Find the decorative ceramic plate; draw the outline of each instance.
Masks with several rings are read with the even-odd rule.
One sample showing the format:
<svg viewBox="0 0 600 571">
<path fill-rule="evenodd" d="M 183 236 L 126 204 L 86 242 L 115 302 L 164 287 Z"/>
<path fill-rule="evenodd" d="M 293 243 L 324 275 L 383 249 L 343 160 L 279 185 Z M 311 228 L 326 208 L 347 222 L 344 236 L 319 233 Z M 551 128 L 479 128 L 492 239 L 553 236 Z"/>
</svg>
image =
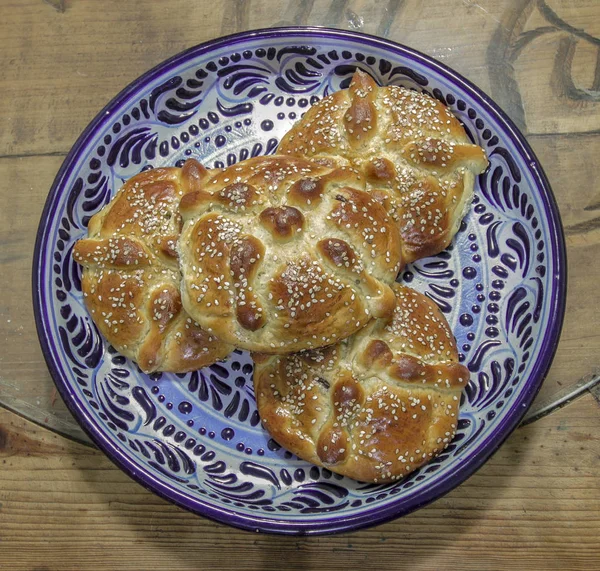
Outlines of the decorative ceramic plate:
<svg viewBox="0 0 600 571">
<path fill-rule="evenodd" d="M 447 67 L 406 47 L 363 34 L 316 28 L 289 28 L 248 32 L 209 42 L 177 55 L 136 80 L 102 110 L 77 141 L 56 177 L 41 219 L 34 258 L 34 305 L 39 337 L 50 370 L 62 397 L 90 437 L 119 467 L 152 491 L 198 514 L 245 529 L 293 534 L 311 534 L 356 529 L 401 516 L 443 495 L 478 469 L 518 424 L 535 395 L 552 360 L 562 324 L 566 282 L 564 242 L 557 208 L 547 181 L 531 149 L 509 119 L 478 89 Z M 382 84 L 396 84 L 428 92 L 449 106 L 464 124 L 469 136 L 488 151 L 491 166 L 477 181 L 474 204 L 449 250 L 408 267 L 398 279 L 436 300 L 456 334 L 462 360 L 472 374 L 463 396 L 457 436 L 443 454 L 404 480 L 388 485 L 363 484 L 308 464 L 276 445 L 261 426 L 252 389 L 253 364 L 247 352 L 235 351 L 225 362 L 185 375 L 162 374 L 146 375 L 101 339 L 82 302 L 80 270 L 70 257 L 74 242 L 86 235 L 89 218 L 105 205 L 124 181 L 144 169 L 181 163 L 193 156 L 209 167 L 222 167 L 256 155 L 273 153 L 281 137 L 313 102 L 348 85 L 356 66 L 367 71 Z"/>
</svg>

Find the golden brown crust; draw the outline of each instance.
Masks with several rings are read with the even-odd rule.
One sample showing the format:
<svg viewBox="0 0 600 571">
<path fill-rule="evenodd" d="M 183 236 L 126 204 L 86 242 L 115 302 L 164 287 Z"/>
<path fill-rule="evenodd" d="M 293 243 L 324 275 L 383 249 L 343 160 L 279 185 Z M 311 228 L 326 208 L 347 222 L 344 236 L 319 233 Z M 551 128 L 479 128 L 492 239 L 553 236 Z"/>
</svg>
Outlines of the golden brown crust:
<svg viewBox="0 0 600 571">
<path fill-rule="evenodd" d="M 437 253 L 447 247 L 456 232 L 472 198 L 475 176 L 484 171 L 488 163 L 484 150 L 470 142 L 461 124 L 444 105 L 427 95 L 397 86 L 379 87 L 370 76 L 357 70 L 348 89 L 336 92 L 313 106 L 282 139 L 278 149 L 281 154 L 306 157 L 320 162 L 327 161 L 359 168 L 366 174 L 369 190 L 381 198 L 386 195 L 395 214 L 403 241 L 403 258 L 406 263 Z"/>
<path fill-rule="evenodd" d="M 108 204 L 89 221 L 87 238 L 76 242 L 73 253 L 73 258 L 83 266 L 82 283 L 85 304 L 100 331 L 117 350 L 136 361 L 144 372 L 160 371 L 185 372 L 203 367 L 227 356 L 233 347 L 221 342 L 202 328 L 183 311 L 179 289 L 178 255 L 175 247 L 181 227 L 178 205 L 180 199 L 187 191 L 196 191 L 207 171 L 194 160 L 187 161 L 183 169 L 163 168 L 146 171 L 128 180 Z"/>
<path fill-rule="evenodd" d="M 454 339 L 447 323 L 437 306 L 425 296 L 396 283 L 394 287 L 396 306 L 392 318 L 374 320 L 363 330 L 336 345 L 285 356 L 254 355 L 254 381 L 258 410 L 265 427 L 276 441 L 301 458 L 339 473 L 362 481 L 385 482 L 397 480 L 421 466 L 447 446 L 456 431 L 460 394 L 469 377 L 468 370 L 460 364 Z"/>
<path fill-rule="evenodd" d="M 294 237 L 297 232 L 301 232 L 304 228 L 304 217 L 298 209 L 290 206 L 282 206 L 278 207 L 271 207 L 267 208 L 260 213 L 259 219 L 265 229 L 269 231 L 274 240 L 286 241 Z"/>
<path fill-rule="evenodd" d="M 182 298 L 185 308 L 201 325 L 221 339 L 244 349 L 276 353 L 284 353 L 331 344 L 356 332 L 374 316 L 390 315 L 395 303 L 391 287 L 401 266 L 400 239 L 397 226 L 380 203 L 364 191 L 364 180 L 353 169 L 322 166 L 299 158 L 272 156 L 254 158 L 210 174 L 196 191 L 184 197 L 179 208 L 185 222 L 179 244 L 183 277 Z"/>
</svg>

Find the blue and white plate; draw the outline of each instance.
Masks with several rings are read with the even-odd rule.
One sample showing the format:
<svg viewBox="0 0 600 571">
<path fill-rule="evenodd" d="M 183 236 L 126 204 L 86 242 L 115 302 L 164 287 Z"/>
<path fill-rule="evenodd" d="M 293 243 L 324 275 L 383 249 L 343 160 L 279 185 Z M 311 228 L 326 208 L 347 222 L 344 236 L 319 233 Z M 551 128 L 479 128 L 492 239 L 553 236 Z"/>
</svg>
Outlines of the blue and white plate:
<svg viewBox="0 0 600 571">
<path fill-rule="evenodd" d="M 514 429 L 532 401 L 550 365 L 558 341 L 564 310 L 566 282 L 565 247 L 558 211 L 546 177 L 526 141 L 502 111 L 488 97 L 452 70 L 418 52 L 382 39 L 351 32 L 316 28 L 286 28 L 247 32 L 199 45 L 161 64 L 132 83 L 103 109 L 81 135 L 63 164 L 50 191 L 40 223 L 34 257 L 34 305 L 38 332 L 47 363 L 62 397 L 93 441 L 125 472 L 156 493 L 193 512 L 244 529 L 292 534 L 312 534 L 355 529 L 392 519 L 424 505 L 452 489 L 479 468 Z M 252 389 L 252 362 L 248 354 L 237 350 L 224 362 L 187 375 L 145 375 L 100 338 L 82 302 L 79 266 L 70 258 L 74 242 L 85 236 L 88 219 L 106 204 L 124 180 L 147 168 L 180 164 L 193 156 L 209 167 L 221 167 L 257 155 L 273 153 L 282 135 L 318 99 L 348 85 L 356 66 L 367 71 L 382 84 L 395 84 L 426 91 L 447 104 L 463 123 L 470 137 L 487 150 L 491 166 L 477 181 L 475 202 L 452 246 L 440 255 L 419 261 L 405 270 L 400 279 L 437 301 L 456 334 L 462 360 L 472 373 L 464 393 L 457 437 L 443 454 L 401 482 L 388 485 L 361 484 L 304 462 L 276 445 L 261 426 Z"/>
</svg>

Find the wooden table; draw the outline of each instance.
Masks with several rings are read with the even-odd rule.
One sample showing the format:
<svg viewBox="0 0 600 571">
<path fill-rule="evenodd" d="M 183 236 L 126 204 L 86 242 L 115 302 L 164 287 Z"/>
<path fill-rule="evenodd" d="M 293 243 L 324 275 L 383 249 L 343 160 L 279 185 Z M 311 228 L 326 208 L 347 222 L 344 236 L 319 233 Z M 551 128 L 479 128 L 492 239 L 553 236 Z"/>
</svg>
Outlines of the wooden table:
<svg viewBox="0 0 600 571">
<path fill-rule="evenodd" d="M 597 302 L 593 295 L 600 278 L 600 189 L 597 162 L 600 155 L 600 2 L 596 0 L 379 0 L 221 0 L 128 1 L 103 0 L 0 0 L 0 182 L 0 570 L 120 569 L 352 569 L 365 566 L 381 569 L 600 569 L 600 339 Z M 568 244 L 569 292 L 565 325 L 555 362 L 528 419 L 486 465 L 466 483 L 428 507 L 398 521 L 353 534 L 303 539 L 262 536 L 234 530 L 187 513 L 151 494 L 125 476 L 86 440 L 53 388 L 35 334 L 29 290 L 33 242 L 44 200 L 61 162 L 83 128 L 114 94 L 147 69 L 185 48 L 228 33 L 254 28 L 292 24 L 326 25 L 377 34 L 416 48 L 455 68 L 494 98 L 523 130 L 547 172 L 561 210 Z"/>
</svg>

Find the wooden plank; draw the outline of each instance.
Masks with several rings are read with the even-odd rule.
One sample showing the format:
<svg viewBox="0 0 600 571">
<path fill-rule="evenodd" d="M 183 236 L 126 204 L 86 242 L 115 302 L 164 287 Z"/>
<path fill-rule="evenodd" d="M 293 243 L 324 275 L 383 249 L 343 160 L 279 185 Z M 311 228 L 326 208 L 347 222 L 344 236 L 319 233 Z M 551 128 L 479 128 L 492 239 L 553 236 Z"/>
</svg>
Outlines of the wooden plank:
<svg viewBox="0 0 600 571">
<path fill-rule="evenodd" d="M 594 0 L 551 0 L 544 2 L 524 1 L 503 3 L 497 27 L 487 49 L 487 64 L 491 85 L 490 94 L 511 116 L 526 133 L 560 133 L 593 132 L 598 129 L 600 116 L 597 72 L 598 58 L 598 28 L 600 4 Z M 488 10 L 476 2 L 470 3 L 482 10 Z"/>
<path fill-rule="evenodd" d="M 0 32 L 4 44 L 0 55 L 3 71 L 0 82 L 3 103 L 0 107 L 0 155 L 17 155 L 67 151 L 88 122 L 117 92 L 142 73 L 181 50 L 220 35 L 253 28 L 293 24 L 328 25 L 382 35 L 421 50 L 451 66 L 488 92 L 522 127 L 533 133 L 587 131 L 597 129 L 598 103 L 592 93 L 590 101 L 581 90 L 597 90 L 595 75 L 589 71 L 597 59 L 597 46 L 585 36 L 572 34 L 565 26 L 584 27 L 585 34 L 596 34 L 593 22 L 599 21 L 600 4 L 594 0 L 579 0 L 575 12 L 569 0 L 553 1 L 552 6 L 566 24 L 562 28 L 549 21 L 548 11 L 530 7 L 533 3 L 508 3 L 497 0 L 481 4 L 471 0 L 460 3 L 453 0 L 386 2 L 324 0 L 297 3 L 289 0 L 279 2 L 280 10 L 267 0 L 234 0 L 214 3 L 173 0 L 167 5 L 151 0 L 132 2 L 83 0 L 45 3 L 41 0 L 4 0 Z M 550 26 L 552 33 L 542 34 L 521 47 L 528 34 Z M 448 25 L 449 14 L 460 26 Z"/>
<path fill-rule="evenodd" d="M 284 556 L 286 569 L 320 569 L 343 570 L 376 563 L 377 569 L 553 569 L 588 570 L 600 567 L 598 543 L 600 503 L 600 419 L 598 404 L 590 394 L 538 422 L 517 430 L 502 448 L 475 476 L 437 502 L 400 520 L 352 534 L 312 538 L 272 537 L 234 530 L 182 511 L 151 494 L 119 472 L 101 453 L 48 432 L 8 412 L 0 409 L 0 568 L 14 570 L 120 570 L 160 568 L 165 571 L 195 569 L 229 570 L 280 569 Z"/>
<path fill-rule="evenodd" d="M 41 0 L 3 0 L 0 34 L 4 41 L 0 56 L 3 72 L 0 78 L 0 125 L 0 155 L 20 155 L 67 151 L 87 124 L 115 94 L 141 74 L 165 59 L 187 48 L 220 35 L 248 29 L 290 24 L 323 25 L 325 20 L 332 26 L 382 34 L 422 50 L 452 66 L 487 90 L 489 83 L 486 61 L 486 51 L 504 4 L 496 1 L 484 10 L 472 5 L 451 0 L 392 2 L 378 2 L 321 0 L 308 2 L 285 0 L 276 3 L 266 0 L 234 0 L 223 2 L 172 0 L 168 3 L 146 0 L 123 2 L 119 0 L 71 0 L 48 2 Z M 447 25 L 449 13 L 462 24 L 458 29 Z"/>
<path fill-rule="evenodd" d="M 43 358 L 36 334 L 31 299 L 31 280 L 32 258 L 37 229 L 44 203 L 53 179 L 64 158 L 60 156 L 44 156 L 42 157 L 8 158 L 0 159 L 0 180 L 6 181 L 6 190 L 1 194 L 0 221 L 0 287 L 0 299 L 0 402 L 23 413 L 39 422 L 47 422 L 69 434 L 81 435 L 81 431 L 57 394 Z"/>
<path fill-rule="evenodd" d="M 134 2 L 83 0 L 67 1 L 57 6 L 38 0 L 3 0 L 0 34 L 3 44 L 0 55 L 3 71 L 0 81 L 0 91 L 3 103 L 0 107 L 0 155 L 16 155 L 53 152 L 67 152 L 81 131 L 112 97 L 138 76 L 165 59 L 190 46 L 218 36 L 224 8 L 220 2 L 191 2 L 187 0 L 175 0 L 168 3 L 152 1 Z"/>
<path fill-rule="evenodd" d="M 593 165 L 600 154 L 600 134 L 570 134 L 562 136 L 550 135 L 528 137 L 531 144 L 547 174 L 557 200 L 566 234 L 568 266 L 568 292 L 564 326 L 558 350 L 550 372 L 538 396 L 542 400 L 548 399 L 553 393 L 587 375 L 600 372 L 600 365 L 597 349 L 600 345 L 600 332 L 596 324 L 598 315 L 590 305 L 600 277 L 600 269 L 597 263 L 600 244 L 600 190 Z"/>
<path fill-rule="evenodd" d="M 598 89 L 593 90 L 594 72 L 599 58 L 598 45 L 562 31 L 557 31 L 544 34 L 529 43 L 515 58 L 515 75 L 523 99 L 528 133 L 553 133 L 596 132 L 600 129 L 600 101 Z"/>
</svg>

